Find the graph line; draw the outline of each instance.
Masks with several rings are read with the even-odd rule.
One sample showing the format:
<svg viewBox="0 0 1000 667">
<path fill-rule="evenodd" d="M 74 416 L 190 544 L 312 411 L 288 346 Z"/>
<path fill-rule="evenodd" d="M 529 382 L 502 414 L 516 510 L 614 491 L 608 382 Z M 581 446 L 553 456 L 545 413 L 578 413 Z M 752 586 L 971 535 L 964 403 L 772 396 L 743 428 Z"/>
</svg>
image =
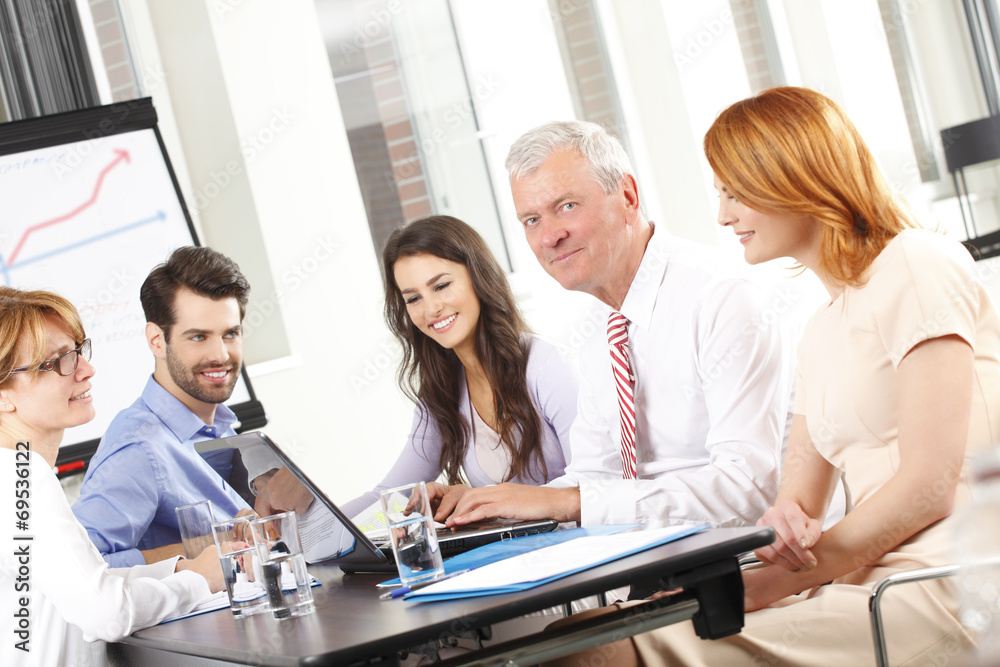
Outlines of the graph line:
<svg viewBox="0 0 1000 667">
<path fill-rule="evenodd" d="M 55 255 L 97 242 L 105 239 L 137 228 L 152 223 L 165 220 L 167 216 L 164 211 L 158 211 L 154 216 L 135 222 L 124 225 L 120 227 L 64 246 L 19 262 L 15 265 L 19 268 L 49 258 Z M 9 270 L 16 267 L 13 263 L 5 263 L 0 255 L 0 270 L 3 274 L 6 283 L 10 285 Z"/>
<path fill-rule="evenodd" d="M 123 161 L 127 164 L 131 162 L 129 152 L 121 149 L 116 149 L 112 151 L 118 156 L 99 173 L 91 198 L 70 212 L 49 220 L 28 227 L 15 247 L 9 258 L 7 266 L 13 266 L 24 244 L 32 233 L 42 229 L 73 218 L 91 206 L 96 202 L 106 176 L 113 168 Z"/>
</svg>

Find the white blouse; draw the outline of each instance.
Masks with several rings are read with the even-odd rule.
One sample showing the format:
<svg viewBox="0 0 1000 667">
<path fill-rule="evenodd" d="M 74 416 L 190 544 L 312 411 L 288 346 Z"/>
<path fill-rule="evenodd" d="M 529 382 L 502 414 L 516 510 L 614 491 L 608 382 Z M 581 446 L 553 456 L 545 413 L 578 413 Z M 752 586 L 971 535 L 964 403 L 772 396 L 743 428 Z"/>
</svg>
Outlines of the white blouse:
<svg viewBox="0 0 1000 667">
<path fill-rule="evenodd" d="M 0 569 L 0 665 L 63 666 L 88 667 L 107 664 L 105 642 L 119 640 L 134 631 L 154 625 L 171 616 L 187 612 L 211 593 L 205 579 L 192 571 L 173 572 L 177 559 L 111 571 L 74 517 L 57 478 L 41 456 L 0 448 Z M 27 608 L 28 619 L 15 616 Z"/>
</svg>

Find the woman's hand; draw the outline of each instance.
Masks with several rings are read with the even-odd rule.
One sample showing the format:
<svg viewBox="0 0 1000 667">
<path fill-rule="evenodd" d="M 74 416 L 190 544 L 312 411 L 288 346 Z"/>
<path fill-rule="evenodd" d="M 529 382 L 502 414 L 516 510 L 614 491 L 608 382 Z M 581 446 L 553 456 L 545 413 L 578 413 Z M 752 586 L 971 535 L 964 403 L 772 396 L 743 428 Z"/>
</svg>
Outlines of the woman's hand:
<svg viewBox="0 0 1000 667">
<path fill-rule="evenodd" d="M 769 526 L 774 530 L 776 537 L 772 544 L 754 551 L 757 558 L 765 563 L 777 565 L 791 571 L 796 571 L 812 569 L 817 565 L 817 559 L 811 550 L 822 534 L 822 523 L 808 516 L 797 503 L 788 500 L 780 501 L 773 507 L 767 510 L 762 518 L 757 522 L 757 526 Z"/>
<path fill-rule="evenodd" d="M 179 559 L 175 567 L 175 571 L 192 570 L 205 578 L 211 591 L 215 593 L 224 589 L 223 575 L 215 544 L 205 548 L 199 556 L 193 559 Z"/>
<path fill-rule="evenodd" d="M 431 506 L 435 508 L 434 517 L 434 521 L 444 522 L 452 513 L 462 497 L 470 488 L 462 484 L 450 486 L 446 486 L 435 482 L 431 482 L 426 485 Z"/>
<path fill-rule="evenodd" d="M 758 610 L 786 597 L 800 593 L 802 589 L 794 581 L 795 577 L 783 568 L 773 565 L 746 570 L 743 574 L 745 612 L 750 612 Z"/>
</svg>

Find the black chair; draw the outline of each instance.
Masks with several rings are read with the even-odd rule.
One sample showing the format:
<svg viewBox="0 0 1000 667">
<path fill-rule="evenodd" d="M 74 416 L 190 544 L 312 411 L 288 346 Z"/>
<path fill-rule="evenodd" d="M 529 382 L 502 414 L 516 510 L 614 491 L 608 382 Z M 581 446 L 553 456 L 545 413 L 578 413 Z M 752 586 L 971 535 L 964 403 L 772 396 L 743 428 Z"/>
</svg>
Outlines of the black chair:
<svg viewBox="0 0 1000 667">
<path fill-rule="evenodd" d="M 974 247 L 979 253 L 973 253 L 978 260 L 1000 255 L 1000 231 L 993 232 L 980 236 L 976 225 L 965 177 L 965 168 L 1000 159 L 1000 116 L 990 116 L 978 120 L 941 130 L 941 137 L 948 170 L 952 175 L 954 185 L 968 240 L 965 245 Z"/>
</svg>

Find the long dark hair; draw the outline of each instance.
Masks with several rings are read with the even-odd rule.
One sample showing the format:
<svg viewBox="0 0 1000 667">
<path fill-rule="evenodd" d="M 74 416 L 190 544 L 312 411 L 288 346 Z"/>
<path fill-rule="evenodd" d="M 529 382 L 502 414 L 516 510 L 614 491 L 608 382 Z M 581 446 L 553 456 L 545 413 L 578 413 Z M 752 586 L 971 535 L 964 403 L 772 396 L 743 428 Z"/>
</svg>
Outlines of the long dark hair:
<svg viewBox="0 0 1000 667">
<path fill-rule="evenodd" d="M 397 374 L 400 388 L 436 419 L 442 441 L 439 463 L 450 484 L 460 483 L 461 464 L 470 439 L 471 425 L 460 416 L 459 373 L 462 364 L 453 350 L 446 349 L 418 330 L 411 321 L 394 276 L 394 265 L 399 258 L 426 254 L 464 265 L 469 272 L 474 291 L 480 303 L 480 316 L 476 327 L 475 352 L 490 384 L 501 443 L 511 453 L 511 468 L 506 479 L 530 475 L 531 461 L 536 458 L 545 481 L 547 470 L 541 450 L 541 422 L 528 393 L 526 375 L 528 349 L 522 346 L 521 335 L 529 331 L 517 306 L 503 271 L 479 234 L 464 222 L 453 217 L 436 215 L 418 219 L 393 232 L 383 250 L 386 322 L 403 346 L 403 359 Z"/>
</svg>

